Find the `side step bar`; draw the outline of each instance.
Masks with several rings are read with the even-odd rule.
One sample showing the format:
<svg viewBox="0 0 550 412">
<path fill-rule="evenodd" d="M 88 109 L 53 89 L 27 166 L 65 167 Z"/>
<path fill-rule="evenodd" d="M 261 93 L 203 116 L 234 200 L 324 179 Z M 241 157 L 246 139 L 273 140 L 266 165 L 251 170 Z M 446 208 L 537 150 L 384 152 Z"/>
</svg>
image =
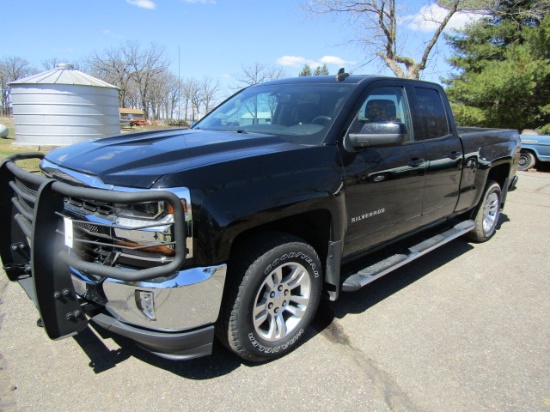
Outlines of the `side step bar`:
<svg viewBox="0 0 550 412">
<path fill-rule="evenodd" d="M 393 255 L 387 258 L 358 271 L 347 278 L 344 282 L 342 287 L 342 291 L 347 292 L 355 291 L 390 272 L 397 269 L 406 264 L 455 239 L 475 229 L 476 225 L 473 220 L 467 220 L 461 222 L 450 229 L 442 233 L 425 240 L 409 248 L 405 253 Z"/>
</svg>

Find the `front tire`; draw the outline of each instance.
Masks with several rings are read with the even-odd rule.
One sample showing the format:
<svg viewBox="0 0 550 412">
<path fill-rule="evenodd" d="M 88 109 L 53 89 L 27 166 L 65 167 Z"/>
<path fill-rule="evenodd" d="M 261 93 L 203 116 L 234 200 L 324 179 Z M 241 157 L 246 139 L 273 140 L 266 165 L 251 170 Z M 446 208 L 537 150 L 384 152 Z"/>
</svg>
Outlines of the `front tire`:
<svg viewBox="0 0 550 412">
<path fill-rule="evenodd" d="M 476 211 L 474 219 L 477 227 L 469 233 L 469 239 L 478 242 L 484 242 L 490 239 L 494 234 L 499 220 L 501 208 L 501 200 L 502 198 L 501 189 L 498 183 L 494 181 L 488 181 L 486 187 L 483 197 Z"/>
<path fill-rule="evenodd" d="M 310 323 L 315 313 L 321 296 L 322 284 L 321 263 L 314 249 L 302 240 L 294 236 L 283 234 L 272 234 L 257 238 L 240 248 L 245 251 L 231 260 L 228 276 L 228 289 L 225 294 L 217 327 L 217 336 L 222 343 L 245 360 L 256 362 L 264 362 L 280 357 L 293 350 L 304 337 L 306 328 Z"/>
<path fill-rule="evenodd" d="M 523 171 L 525 171 L 529 169 L 534 167 L 536 164 L 536 159 L 532 152 L 525 151 L 521 151 L 518 166 L 518 170 Z"/>
</svg>

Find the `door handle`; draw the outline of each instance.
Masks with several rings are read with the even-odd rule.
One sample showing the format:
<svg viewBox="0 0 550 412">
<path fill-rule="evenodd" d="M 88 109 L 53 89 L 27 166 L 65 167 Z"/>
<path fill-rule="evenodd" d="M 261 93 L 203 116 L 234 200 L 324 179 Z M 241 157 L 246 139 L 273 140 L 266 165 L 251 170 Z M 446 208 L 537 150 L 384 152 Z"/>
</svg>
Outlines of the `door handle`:
<svg viewBox="0 0 550 412">
<path fill-rule="evenodd" d="M 410 160 L 409 159 L 408 165 L 411 167 L 415 168 L 420 166 L 424 164 L 424 159 L 420 158 L 414 158 Z"/>
<path fill-rule="evenodd" d="M 461 152 L 456 151 L 452 151 L 449 155 L 449 157 L 451 160 L 455 160 L 462 156 Z"/>
</svg>

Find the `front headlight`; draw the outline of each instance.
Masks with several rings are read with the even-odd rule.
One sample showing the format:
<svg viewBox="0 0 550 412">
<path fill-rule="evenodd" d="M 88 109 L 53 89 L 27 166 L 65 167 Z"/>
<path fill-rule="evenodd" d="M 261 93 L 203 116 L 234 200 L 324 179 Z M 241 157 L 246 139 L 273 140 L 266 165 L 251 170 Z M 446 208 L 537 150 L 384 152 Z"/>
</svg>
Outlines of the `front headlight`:
<svg viewBox="0 0 550 412">
<path fill-rule="evenodd" d="M 113 241 L 117 244 L 129 248 L 128 253 L 133 249 L 137 253 L 143 252 L 158 253 L 163 255 L 172 256 L 174 252 L 172 243 L 173 239 L 172 226 L 174 219 L 172 207 L 166 207 L 165 202 L 148 202 L 129 205 L 117 204 L 114 233 Z"/>
<path fill-rule="evenodd" d="M 137 219 L 155 220 L 164 213 L 167 208 L 164 202 L 142 202 L 144 203 L 124 204 L 115 204 L 115 212 L 117 216 L 122 218 Z"/>
</svg>

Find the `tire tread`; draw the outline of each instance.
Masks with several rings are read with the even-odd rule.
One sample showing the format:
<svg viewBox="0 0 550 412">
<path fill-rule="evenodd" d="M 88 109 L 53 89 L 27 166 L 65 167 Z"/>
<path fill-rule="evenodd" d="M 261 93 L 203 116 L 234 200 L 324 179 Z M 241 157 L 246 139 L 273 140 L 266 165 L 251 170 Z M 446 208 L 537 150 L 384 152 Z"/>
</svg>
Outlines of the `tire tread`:
<svg viewBox="0 0 550 412">
<path fill-rule="evenodd" d="M 257 260 L 266 253 L 283 245 L 291 245 L 295 243 L 311 247 L 301 239 L 293 235 L 277 232 L 269 232 L 252 238 L 242 244 L 236 254 L 231 257 L 224 295 L 218 320 L 216 326 L 216 336 L 222 344 L 245 360 L 256 362 L 274 359 L 279 356 L 273 356 L 268 359 L 249 353 L 241 343 L 238 328 L 238 308 L 245 289 L 244 285 L 248 284 L 256 266 L 263 262 Z"/>
<path fill-rule="evenodd" d="M 483 226 L 483 210 L 488 194 L 494 187 L 498 188 L 499 201 L 501 201 L 502 197 L 500 185 L 496 181 L 488 180 L 486 186 L 479 204 L 476 208 L 473 217 L 476 223 L 476 228 L 467 234 L 468 239 L 474 242 L 481 243 L 486 241 L 490 239 L 494 234 L 496 230 L 496 226 L 498 225 L 498 219 L 495 224 L 495 228 L 489 236 L 484 233 Z M 500 210 L 499 213 L 500 216 Z"/>
</svg>

